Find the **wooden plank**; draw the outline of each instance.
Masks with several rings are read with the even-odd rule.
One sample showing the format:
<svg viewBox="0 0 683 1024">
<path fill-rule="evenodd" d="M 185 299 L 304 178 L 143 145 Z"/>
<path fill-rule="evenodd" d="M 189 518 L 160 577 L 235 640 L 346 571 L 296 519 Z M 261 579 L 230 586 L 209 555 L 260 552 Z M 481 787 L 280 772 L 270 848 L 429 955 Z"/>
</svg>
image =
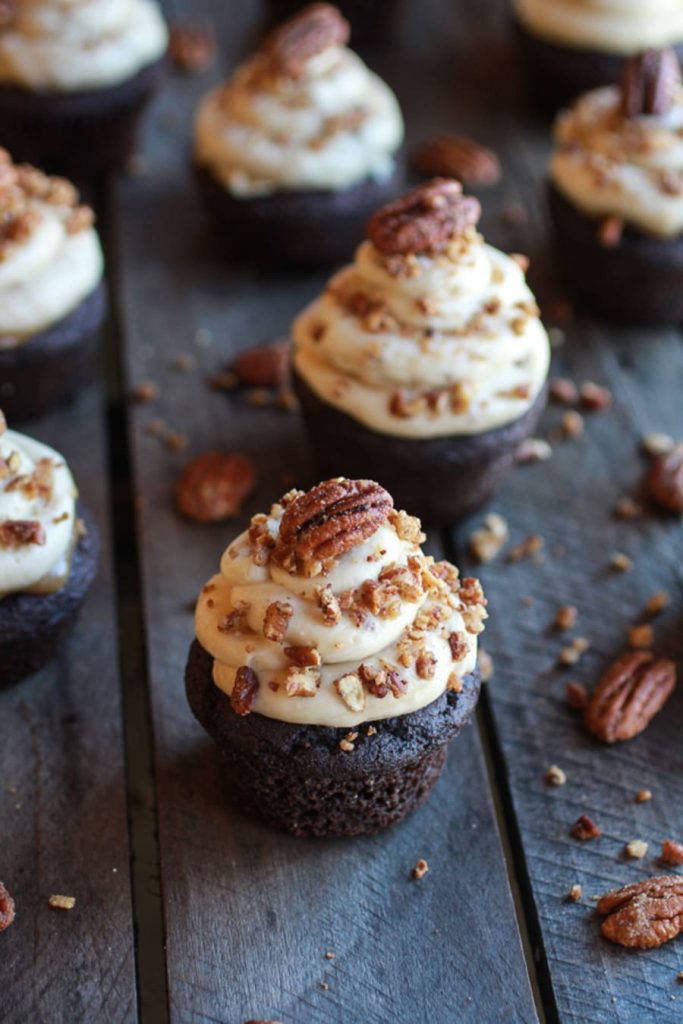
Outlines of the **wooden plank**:
<svg viewBox="0 0 683 1024">
<path fill-rule="evenodd" d="M 259 277 L 242 268 L 229 268 L 215 254 L 191 190 L 186 164 L 188 127 L 195 101 L 213 76 L 172 81 L 150 126 L 146 176 L 123 183 L 118 194 L 123 310 L 131 385 L 152 378 L 162 387 L 159 401 L 130 411 L 138 495 L 157 767 L 159 820 L 171 1019 L 175 1022 L 237 1021 L 256 1016 L 293 1023 L 444 1020 L 456 1005 L 458 1021 L 494 1020 L 504 1003 L 508 1021 L 536 1020 L 476 730 L 467 730 L 454 747 L 448 770 L 429 804 L 411 820 L 383 836 L 346 842 L 302 842 L 273 832 L 228 808 L 217 752 L 188 713 L 182 686 L 183 667 L 192 634 L 191 604 L 228 540 L 240 527 L 200 528 L 183 523 L 172 510 L 172 492 L 181 462 L 146 427 L 156 418 L 189 435 L 188 456 L 218 444 L 253 456 L 260 469 L 260 484 L 245 510 L 245 517 L 269 504 L 287 485 L 306 479 L 306 456 L 297 417 L 273 409 L 251 409 L 243 399 L 208 391 L 203 380 L 239 350 L 285 331 L 292 316 L 320 286 L 324 277 Z M 223 53 L 234 56 L 251 23 L 228 26 L 224 17 Z M 410 867 L 423 855 L 433 868 L 421 886 L 409 881 Z M 180 353 L 191 353 L 198 365 L 188 374 L 173 368 Z M 222 9 L 207 3 L 185 7 L 189 19 Z"/>
<path fill-rule="evenodd" d="M 73 470 L 83 498 L 100 524 L 103 548 L 99 572 L 73 633 L 55 662 L 12 690 L 0 691 L 0 719 L 2 723 L 2 780 L 0 784 L 0 875 L 15 899 L 18 911 L 14 924 L 0 938 L 0 1020 L 10 1022 L 82 1021 L 121 1024 L 137 1020 L 121 715 L 108 508 L 106 443 L 104 438 L 102 396 L 94 388 L 72 406 L 26 426 L 25 431 L 62 451 Z M 47 900 L 54 893 L 76 896 L 76 907 L 69 912 L 50 910 Z"/>
</svg>

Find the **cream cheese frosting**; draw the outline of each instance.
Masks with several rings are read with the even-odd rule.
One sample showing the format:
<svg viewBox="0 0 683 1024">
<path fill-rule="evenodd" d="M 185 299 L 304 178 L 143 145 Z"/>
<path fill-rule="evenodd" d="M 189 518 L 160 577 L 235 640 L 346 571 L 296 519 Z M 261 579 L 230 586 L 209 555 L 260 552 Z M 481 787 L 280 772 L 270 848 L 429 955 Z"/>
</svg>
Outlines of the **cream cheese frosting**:
<svg viewBox="0 0 683 1024">
<path fill-rule="evenodd" d="M 619 86 L 610 86 L 591 91 L 580 98 L 573 107 L 559 115 L 555 129 L 557 147 L 551 160 L 550 173 L 553 183 L 564 196 L 586 215 L 597 218 L 617 217 L 645 232 L 663 238 L 676 238 L 683 229 L 683 88 L 677 84 L 666 112 L 627 117 L 622 113 L 622 95 Z"/>
<path fill-rule="evenodd" d="M 420 254 L 399 259 L 380 253 L 368 239 L 359 246 L 353 263 L 333 277 L 322 295 L 311 303 L 293 323 L 294 367 L 318 397 L 380 433 L 416 439 L 483 432 L 520 418 L 534 402 L 546 380 L 550 355 L 549 342 L 519 262 L 488 245 L 472 227 L 444 252 Z"/>
<path fill-rule="evenodd" d="M 195 623 L 198 641 L 213 658 L 213 681 L 227 695 L 232 694 L 237 673 L 244 665 L 256 674 L 258 685 L 252 711 L 282 721 L 350 728 L 364 722 L 410 713 L 432 702 L 448 688 L 458 689 L 460 681 L 476 664 L 477 638 L 486 616 L 485 601 L 477 580 L 460 580 L 456 569 L 448 563 L 437 563 L 422 553 L 419 521 L 393 510 L 372 532 L 312 577 L 288 570 L 267 555 L 276 547 L 285 510 L 302 495 L 293 491 L 229 545 L 221 558 L 220 571 L 208 581 L 197 602 Z"/>
<path fill-rule="evenodd" d="M 649 48 L 658 48 L 683 42 L 683 0 L 513 0 L 517 16 L 528 30 L 552 43 L 575 48 L 592 50 L 618 55 L 631 55 Z"/>
<path fill-rule="evenodd" d="M 194 137 L 195 159 L 234 195 L 244 197 L 269 194 L 277 190 L 344 190 L 369 179 L 386 180 L 394 172 L 395 155 L 403 140 L 403 121 L 396 98 L 386 84 L 366 67 L 359 57 L 344 46 L 332 46 L 304 61 L 299 76 L 271 72 L 266 54 L 259 52 L 239 68 L 229 81 L 212 90 L 200 103 L 195 122 Z"/>
<path fill-rule="evenodd" d="M 103 275 L 103 256 L 98 237 L 92 225 L 92 211 L 79 204 L 76 189 L 63 179 L 49 177 L 31 168 L 14 166 L 5 151 L 0 151 L 0 347 L 14 346 L 62 319 L 75 309 L 97 286 Z"/>
<path fill-rule="evenodd" d="M 0 33 L 0 82 L 39 91 L 66 92 L 102 88 L 118 84 L 132 77 L 164 54 L 168 41 L 168 30 L 155 0 L 15 0 L 15 12 Z"/>
<path fill-rule="evenodd" d="M 50 447 L 14 431 L 3 429 L 4 421 L 0 413 L 0 598 L 18 592 L 43 593 L 56 589 L 55 581 L 67 579 L 76 528 L 76 487 L 71 473 L 62 456 Z"/>
</svg>

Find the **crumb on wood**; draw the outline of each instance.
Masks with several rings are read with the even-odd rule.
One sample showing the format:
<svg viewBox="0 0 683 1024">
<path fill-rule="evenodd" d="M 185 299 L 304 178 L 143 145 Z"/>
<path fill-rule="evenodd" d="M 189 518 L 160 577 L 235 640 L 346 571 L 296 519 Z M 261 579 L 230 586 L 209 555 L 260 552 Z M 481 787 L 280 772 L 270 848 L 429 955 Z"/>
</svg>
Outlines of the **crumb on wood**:
<svg viewBox="0 0 683 1024">
<path fill-rule="evenodd" d="M 630 859 L 641 859 L 646 856 L 648 849 L 648 843 L 642 840 L 637 839 L 629 842 L 625 845 L 625 854 Z"/>
<path fill-rule="evenodd" d="M 548 784 L 557 787 L 565 785 L 567 778 L 566 774 L 563 769 L 556 765 L 551 765 L 546 772 L 545 779 Z"/>
<path fill-rule="evenodd" d="M 620 572 L 629 572 L 633 567 L 633 562 L 624 552 L 614 552 L 610 557 L 610 567 L 614 570 Z"/>
<path fill-rule="evenodd" d="M 48 902 L 49 906 L 54 909 L 69 911 L 74 908 L 76 901 L 76 897 L 58 894 L 54 894 L 49 897 Z"/>
<path fill-rule="evenodd" d="M 428 873 L 429 869 L 428 863 L 424 858 L 420 858 L 412 870 L 411 875 L 414 880 L 420 880 Z"/>
<path fill-rule="evenodd" d="M 652 798 L 652 792 L 646 788 L 638 790 L 635 796 L 635 801 L 638 803 L 642 803 L 649 802 Z"/>
</svg>

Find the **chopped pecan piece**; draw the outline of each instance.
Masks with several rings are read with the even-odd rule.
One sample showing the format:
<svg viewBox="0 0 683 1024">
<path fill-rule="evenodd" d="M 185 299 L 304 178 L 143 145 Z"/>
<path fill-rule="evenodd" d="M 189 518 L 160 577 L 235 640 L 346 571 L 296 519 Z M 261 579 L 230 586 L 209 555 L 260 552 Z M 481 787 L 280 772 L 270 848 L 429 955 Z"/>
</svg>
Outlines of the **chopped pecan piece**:
<svg viewBox="0 0 683 1024">
<path fill-rule="evenodd" d="M 288 668 L 285 684 L 286 693 L 288 697 L 298 697 L 311 698 L 315 696 L 320 684 L 320 671 L 316 666 L 296 667 Z"/>
<path fill-rule="evenodd" d="M 316 596 L 325 624 L 330 626 L 338 624 L 342 616 L 340 605 L 329 584 L 316 588 Z"/>
<path fill-rule="evenodd" d="M 354 713 L 360 713 L 365 709 L 366 703 L 365 693 L 362 682 L 356 673 L 348 673 L 334 681 L 334 685 L 347 708 Z"/>
<path fill-rule="evenodd" d="M 237 715 L 244 716 L 251 712 L 259 686 L 259 680 L 257 674 L 247 666 L 241 666 L 237 670 L 230 698 L 230 702 L 232 709 Z"/>
<path fill-rule="evenodd" d="M 266 639 L 280 643 L 284 638 L 289 622 L 293 615 L 293 608 L 289 603 L 281 601 L 275 601 L 268 605 L 265 613 L 263 625 L 263 634 Z"/>
<path fill-rule="evenodd" d="M 602 934 L 612 942 L 626 947 L 646 949 L 657 947 L 674 938 L 683 930 L 683 877 L 674 875 L 645 879 L 608 892 L 597 902 L 597 912 L 605 918 L 601 928 Z"/>
<path fill-rule="evenodd" d="M 581 815 L 570 829 L 570 833 L 573 837 L 582 841 L 587 841 L 600 836 L 603 832 L 598 825 L 587 815 Z"/>
<path fill-rule="evenodd" d="M 677 514 L 683 514 L 683 442 L 680 442 L 669 450 L 655 457 L 646 478 L 645 484 L 650 497 L 664 508 Z"/>
<path fill-rule="evenodd" d="M 667 701 L 676 684 L 676 670 L 673 662 L 665 659 L 656 659 L 650 651 L 633 651 L 623 655 L 610 666 L 598 684 L 584 713 L 584 722 L 589 731 L 608 744 L 631 739 L 640 734 Z"/>
<path fill-rule="evenodd" d="M 420 679 L 428 680 L 433 678 L 436 670 L 436 659 L 433 653 L 426 649 L 422 649 L 416 657 L 415 667 L 416 673 Z"/>
<path fill-rule="evenodd" d="M 683 865 L 683 843 L 678 842 L 670 839 L 667 839 L 662 842 L 661 854 L 660 858 L 662 862 L 672 865 Z"/>
<path fill-rule="evenodd" d="M 216 39 L 214 31 L 209 26 L 188 24 L 172 24 L 170 28 L 169 49 L 169 55 L 175 67 L 184 72 L 192 73 L 204 70 L 213 62 L 216 52 Z"/>
<path fill-rule="evenodd" d="M 0 411 L 0 435 L 4 433 L 7 428 L 7 424 L 5 416 L 1 408 Z"/>
<path fill-rule="evenodd" d="M 495 153 L 467 136 L 440 134 L 429 139 L 415 150 L 412 162 L 419 173 L 428 176 L 439 176 L 459 179 L 465 186 L 474 188 L 495 185 L 501 177 L 501 167 L 499 158 Z"/>
<path fill-rule="evenodd" d="M 46 533 L 38 520 L 6 520 L 0 524 L 0 548 L 15 549 L 31 544 L 41 546 L 46 543 Z"/>
<path fill-rule="evenodd" d="M 458 632 L 453 632 L 448 637 L 448 641 L 452 657 L 454 661 L 460 661 L 467 655 L 469 648 L 465 634 Z"/>
<path fill-rule="evenodd" d="M 444 252 L 453 240 L 478 222 L 481 210 L 480 205 L 475 198 L 463 196 L 460 184 L 454 180 L 436 178 L 422 185 L 377 211 L 370 220 L 367 230 L 368 237 L 378 251 L 388 255 Z"/>
<path fill-rule="evenodd" d="M 317 667 L 321 665 L 322 661 L 319 651 L 315 647 L 309 646 L 300 645 L 285 647 L 284 652 L 286 657 L 295 665 L 299 667 Z"/>
<path fill-rule="evenodd" d="M 345 45 L 349 38 L 350 26 L 335 6 L 327 3 L 313 3 L 275 29 L 264 42 L 263 50 L 277 72 L 296 78 L 300 76 L 307 61 L 313 57 L 332 47 Z"/>
<path fill-rule="evenodd" d="M 666 113 L 672 104 L 676 89 L 681 81 L 681 70 L 675 49 L 667 48 L 660 50 L 651 49 L 623 61 L 620 81 L 622 100 L 622 114 L 628 118 L 634 118 L 642 114 L 653 114 L 660 115 Z"/>
<path fill-rule="evenodd" d="M 428 873 L 429 869 L 428 863 L 424 858 L 420 858 L 412 870 L 411 877 L 415 880 L 420 880 Z"/>
<path fill-rule="evenodd" d="M 393 526 L 399 538 L 407 542 L 419 545 L 425 541 L 426 537 L 422 530 L 421 523 L 419 518 L 409 515 L 405 511 L 392 509 L 389 515 L 389 520 Z"/>
<path fill-rule="evenodd" d="M 290 345 L 288 341 L 279 341 L 269 345 L 261 346 L 245 351 L 238 356 L 234 364 L 234 371 L 241 382 L 251 386 L 280 390 L 286 387 L 289 381 L 290 371 Z"/>
<path fill-rule="evenodd" d="M 216 449 L 205 453 L 192 460 L 183 470 L 176 489 L 176 501 L 178 510 L 183 516 L 199 523 L 217 522 L 238 514 L 242 503 L 254 488 L 256 480 L 254 466 L 250 459 L 238 454 L 226 454 Z"/>
<path fill-rule="evenodd" d="M 0 884 L 0 933 L 11 925 L 15 917 L 15 904 L 13 899 L 1 881 Z"/>
</svg>

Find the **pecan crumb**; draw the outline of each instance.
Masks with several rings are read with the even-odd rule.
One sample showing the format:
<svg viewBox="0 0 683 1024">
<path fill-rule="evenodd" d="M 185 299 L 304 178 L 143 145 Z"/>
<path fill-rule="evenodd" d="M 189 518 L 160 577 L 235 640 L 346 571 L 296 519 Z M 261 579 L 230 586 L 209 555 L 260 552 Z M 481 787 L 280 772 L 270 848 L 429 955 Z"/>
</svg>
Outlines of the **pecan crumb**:
<svg viewBox="0 0 683 1024">
<path fill-rule="evenodd" d="M 303 667 L 293 666 L 288 669 L 287 676 L 285 683 L 285 689 L 288 697 L 293 697 L 312 698 L 316 696 L 320 681 L 320 673 L 319 668 L 313 665 Z"/>
<path fill-rule="evenodd" d="M 216 40 L 214 31 L 209 26 L 190 24 L 171 24 L 169 38 L 169 54 L 172 62 L 178 70 L 189 73 L 194 73 L 202 71 L 209 67 L 214 61 L 216 53 Z"/>
<path fill-rule="evenodd" d="M 283 641 L 289 622 L 293 615 L 293 608 L 288 602 L 276 601 L 267 606 L 264 618 L 263 627 L 263 634 L 266 639 L 279 643 Z"/>
<path fill-rule="evenodd" d="M 140 403 L 145 403 L 155 400 L 159 394 L 159 387 L 154 381 L 145 381 L 135 386 L 132 392 L 133 401 Z"/>
<path fill-rule="evenodd" d="M 582 841 L 587 841 L 600 836 L 603 832 L 598 825 L 587 815 L 581 815 L 570 829 L 570 833 L 573 837 Z"/>
<path fill-rule="evenodd" d="M 565 605 L 559 607 L 554 619 L 554 627 L 558 630 L 563 631 L 571 628 L 575 625 L 578 618 L 578 611 L 576 607 L 572 605 Z"/>
<path fill-rule="evenodd" d="M 683 442 L 678 442 L 668 452 L 655 456 L 645 479 L 645 485 L 648 496 L 664 509 L 679 515 L 683 514 Z"/>
<path fill-rule="evenodd" d="M 626 856 L 630 859 L 641 859 L 646 856 L 648 849 L 648 843 L 642 840 L 632 840 L 626 844 L 624 849 Z"/>
<path fill-rule="evenodd" d="M 670 452 L 675 444 L 674 439 L 669 435 L 662 433 L 651 433 L 642 437 L 641 442 L 641 447 L 646 454 L 652 457 Z"/>
<path fill-rule="evenodd" d="M 576 439 L 582 436 L 584 429 L 584 420 L 580 413 L 574 410 L 569 410 L 563 415 L 561 423 L 561 428 L 563 436 L 569 439 Z"/>
<path fill-rule="evenodd" d="M 561 404 L 570 405 L 574 405 L 578 402 L 579 396 L 579 392 L 575 383 L 568 378 L 557 377 L 550 379 L 549 390 L 550 397 Z"/>
<path fill-rule="evenodd" d="M 624 496 L 617 503 L 614 510 L 614 514 L 618 518 L 626 520 L 630 520 L 642 518 L 644 510 L 641 504 L 628 496 Z"/>
<path fill-rule="evenodd" d="M 241 666 L 237 670 L 230 698 L 230 702 L 232 709 L 237 715 L 244 716 L 251 712 L 259 686 L 259 679 L 255 672 L 247 666 Z"/>
<path fill-rule="evenodd" d="M 411 875 L 414 880 L 420 880 L 428 873 L 429 869 L 426 859 L 420 858 L 412 870 Z"/>
<path fill-rule="evenodd" d="M 473 532 L 469 540 L 469 546 L 472 556 L 481 563 L 487 563 L 493 560 L 507 542 L 509 534 L 506 520 L 498 514 L 490 513 L 485 517 L 483 526 Z"/>
<path fill-rule="evenodd" d="M 577 883 L 572 885 L 567 895 L 566 899 L 571 902 L 578 902 L 582 897 L 583 893 L 582 886 Z"/>
<path fill-rule="evenodd" d="M 570 643 L 560 651 L 558 658 L 559 664 L 563 666 L 572 666 L 577 664 L 581 657 L 588 649 L 590 645 L 586 637 L 575 637 Z"/>
<path fill-rule="evenodd" d="M 612 396 L 610 391 L 605 387 L 597 384 L 591 381 L 585 381 L 580 386 L 579 393 L 581 404 L 586 409 L 597 411 L 608 409 L 612 402 Z"/>
<path fill-rule="evenodd" d="M 615 570 L 621 572 L 625 572 L 630 571 L 633 567 L 633 562 L 627 555 L 621 552 L 614 552 L 610 558 L 610 567 Z"/>
<path fill-rule="evenodd" d="M 652 792 L 648 789 L 641 789 L 636 793 L 635 800 L 637 803 L 641 803 L 648 802 L 652 799 Z"/>
<path fill-rule="evenodd" d="M 662 842 L 660 860 L 667 864 L 678 866 L 683 864 L 683 843 L 678 842 L 670 839 L 667 839 Z"/>
<path fill-rule="evenodd" d="M 635 649 L 651 648 L 654 639 L 652 626 L 644 624 L 631 627 L 628 631 L 628 647 Z"/>
<path fill-rule="evenodd" d="M 66 910 L 70 910 L 74 908 L 76 901 L 75 897 L 58 894 L 50 895 L 48 901 L 49 906 L 54 909 Z"/>
<path fill-rule="evenodd" d="M 548 768 L 545 777 L 545 779 L 548 784 L 557 787 L 562 786 L 566 783 L 567 779 L 566 773 L 557 765 L 553 765 Z"/>
<path fill-rule="evenodd" d="M 511 563 L 516 563 L 527 557 L 537 555 L 540 553 L 544 546 L 544 540 L 540 535 L 536 534 L 528 537 L 510 550 L 507 555 L 507 561 Z"/>
<path fill-rule="evenodd" d="M 624 223 L 622 219 L 615 216 L 603 218 L 598 229 L 598 240 L 601 245 L 606 248 L 616 248 L 620 243 L 622 236 L 624 227 Z"/>
<path fill-rule="evenodd" d="M 355 673 L 348 673 L 335 681 L 334 685 L 347 708 L 354 713 L 359 713 L 364 710 L 366 703 L 365 692 L 359 676 Z"/>
<path fill-rule="evenodd" d="M 548 460 L 552 455 L 552 447 L 546 440 L 538 438 L 527 438 L 518 445 L 515 454 L 515 461 L 519 464 L 533 463 Z"/>
<path fill-rule="evenodd" d="M 671 602 L 670 595 L 665 591 L 661 590 L 653 593 L 647 600 L 644 610 L 645 616 L 653 617 L 662 612 Z"/>
<path fill-rule="evenodd" d="M 0 547 L 11 550 L 30 545 L 43 546 L 46 542 L 46 536 L 44 528 L 38 520 L 6 520 L 0 523 Z"/>
<path fill-rule="evenodd" d="M 571 681 L 566 684 L 565 693 L 567 702 L 570 708 L 575 711 L 583 711 L 587 705 L 588 699 L 588 695 L 585 685 L 575 681 Z"/>
</svg>

